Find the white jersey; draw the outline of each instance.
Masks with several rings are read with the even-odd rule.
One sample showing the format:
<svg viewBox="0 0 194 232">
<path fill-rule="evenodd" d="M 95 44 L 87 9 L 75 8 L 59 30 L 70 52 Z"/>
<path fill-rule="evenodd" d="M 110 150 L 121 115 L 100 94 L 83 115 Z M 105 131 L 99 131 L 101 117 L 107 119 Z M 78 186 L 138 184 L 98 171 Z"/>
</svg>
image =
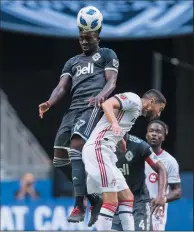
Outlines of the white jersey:
<svg viewBox="0 0 194 232">
<path fill-rule="evenodd" d="M 159 159 L 164 165 L 167 171 L 167 182 L 169 183 L 167 184 L 179 183 L 181 182 L 179 174 L 179 166 L 175 158 L 170 155 L 169 153 L 164 150 L 160 150 L 162 151 L 158 154 Z M 155 198 L 158 194 L 158 176 L 156 172 L 148 165 L 150 164 L 145 163 L 145 164 L 146 184 L 148 188 L 150 196 L 150 198 Z M 165 208 L 163 224 L 165 225 L 166 224 L 167 214 L 168 203 L 166 203 Z M 166 193 L 166 195 L 169 191 L 169 186 L 168 184 Z"/>
<path fill-rule="evenodd" d="M 103 143 L 108 144 L 115 146 L 132 127 L 135 122 L 136 119 L 141 115 L 142 111 L 142 103 L 141 99 L 137 94 L 130 92 L 125 92 L 127 93 L 119 94 L 115 95 L 114 97 L 120 102 L 121 108 L 120 110 L 115 110 L 115 114 L 119 123 L 119 124 L 122 129 L 122 136 L 115 136 L 112 131 L 111 129 L 111 125 L 108 121 L 105 115 L 103 115 L 101 119 L 96 126 L 92 133 L 90 137 L 87 141 L 85 146 L 89 145 L 87 144 L 92 144 L 98 141 L 103 141 Z"/>
</svg>

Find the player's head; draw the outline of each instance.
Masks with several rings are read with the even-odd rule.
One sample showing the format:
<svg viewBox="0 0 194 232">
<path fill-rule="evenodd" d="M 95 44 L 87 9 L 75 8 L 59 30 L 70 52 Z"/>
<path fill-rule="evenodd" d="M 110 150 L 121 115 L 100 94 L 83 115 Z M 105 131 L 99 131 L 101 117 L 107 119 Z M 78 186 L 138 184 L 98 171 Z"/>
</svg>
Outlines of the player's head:
<svg viewBox="0 0 194 232">
<path fill-rule="evenodd" d="M 151 120 L 153 120 L 159 117 L 161 113 L 164 109 L 166 104 L 166 100 L 162 93 L 159 91 L 155 89 L 152 89 L 148 91 L 142 96 L 143 107 L 142 112 L 145 117 L 150 121 Z"/>
<path fill-rule="evenodd" d="M 79 41 L 82 51 L 87 55 L 89 55 L 95 52 L 98 48 L 98 47 L 100 40 L 100 36 L 101 28 L 100 28 L 96 31 L 88 31 L 84 30 L 81 28 L 79 28 Z"/>
<path fill-rule="evenodd" d="M 152 147 L 156 147 L 161 146 L 163 141 L 164 141 L 166 136 L 168 133 L 168 128 L 167 124 L 160 120 L 153 120 L 148 124 L 147 129 L 146 138 L 148 142 Z"/>
</svg>

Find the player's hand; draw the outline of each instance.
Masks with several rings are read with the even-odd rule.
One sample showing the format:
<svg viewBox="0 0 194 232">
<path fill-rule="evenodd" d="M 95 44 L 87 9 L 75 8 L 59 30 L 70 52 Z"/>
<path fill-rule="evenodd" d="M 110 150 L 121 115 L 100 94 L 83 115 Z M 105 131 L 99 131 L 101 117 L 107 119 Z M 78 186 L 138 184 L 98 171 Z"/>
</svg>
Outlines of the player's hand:
<svg viewBox="0 0 194 232">
<path fill-rule="evenodd" d="M 164 214 L 165 205 L 166 201 L 166 197 L 164 196 L 159 196 L 159 195 L 151 201 L 151 210 L 152 214 L 158 215 L 159 216 L 163 216 Z"/>
<path fill-rule="evenodd" d="M 118 136 L 122 136 L 122 130 L 118 123 L 117 122 L 113 122 L 115 123 L 112 123 L 111 128 L 113 132 L 114 135 Z"/>
<path fill-rule="evenodd" d="M 46 102 L 45 102 L 39 105 L 39 115 L 41 119 L 43 118 L 43 114 L 49 110 L 50 109 L 50 105 L 48 101 Z"/>
<path fill-rule="evenodd" d="M 126 147 L 126 143 L 124 139 L 123 138 L 120 142 L 119 140 L 118 147 L 120 152 L 122 153 L 126 153 L 127 149 Z"/>
<path fill-rule="evenodd" d="M 89 101 L 89 106 L 92 105 L 94 105 L 96 107 L 100 107 L 101 105 L 105 100 L 106 99 L 102 96 L 100 95 L 96 95 L 98 96 L 91 98 L 87 101 Z"/>
</svg>

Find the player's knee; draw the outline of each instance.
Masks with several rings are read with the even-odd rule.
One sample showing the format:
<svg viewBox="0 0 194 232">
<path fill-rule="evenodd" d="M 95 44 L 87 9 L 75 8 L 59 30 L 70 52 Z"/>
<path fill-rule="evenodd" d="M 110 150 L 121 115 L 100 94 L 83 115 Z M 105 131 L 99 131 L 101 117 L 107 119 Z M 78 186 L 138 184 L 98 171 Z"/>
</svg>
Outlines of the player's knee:
<svg viewBox="0 0 194 232">
<path fill-rule="evenodd" d="M 66 159 L 70 158 L 69 157 L 68 153 L 66 149 L 56 149 L 55 147 L 54 152 L 54 157 Z"/>
<path fill-rule="evenodd" d="M 79 151 L 82 151 L 83 147 L 85 143 L 85 140 L 80 136 L 76 134 L 75 133 L 72 137 L 71 142 L 71 148 Z"/>
<path fill-rule="evenodd" d="M 55 157 L 53 159 L 53 166 L 56 168 L 58 168 L 69 165 L 71 166 L 71 163 L 69 158 L 65 158 Z"/>
<path fill-rule="evenodd" d="M 121 201 L 134 201 L 134 197 L 131 191 L 129 190 L 131 189 L 127 189 L 120 191 L 118 194 L 118 200 Z"/>
<path fill-rule="evenodd" d="M 114 205 L 118 205 L 118 202 L 117 193 L 113 192 L 115 193 L 111 192 L 106 192 L 108 193 L 103 193 L 103 203 L 106 203 Z"/>
</svg>

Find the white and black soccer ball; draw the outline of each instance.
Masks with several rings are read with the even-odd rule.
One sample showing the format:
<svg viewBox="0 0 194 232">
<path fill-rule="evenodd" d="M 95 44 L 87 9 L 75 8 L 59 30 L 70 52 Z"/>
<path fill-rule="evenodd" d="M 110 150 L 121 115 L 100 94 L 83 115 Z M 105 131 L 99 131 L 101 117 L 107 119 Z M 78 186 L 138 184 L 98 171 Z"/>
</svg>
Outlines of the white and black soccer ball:
<svg viewBox="0 0 194 232">
<path fill-rule="evenodd" d="M 84 30 L 89 31 L 95 31 L 99 29 L 102 25 L 103 17 L 101 13 L 96 7 L 92 6 L 88 6 L 83 8 L 79 11 L 79 12 L 77 16 L 77 21 L 78 27 Z"/>
</svg>

